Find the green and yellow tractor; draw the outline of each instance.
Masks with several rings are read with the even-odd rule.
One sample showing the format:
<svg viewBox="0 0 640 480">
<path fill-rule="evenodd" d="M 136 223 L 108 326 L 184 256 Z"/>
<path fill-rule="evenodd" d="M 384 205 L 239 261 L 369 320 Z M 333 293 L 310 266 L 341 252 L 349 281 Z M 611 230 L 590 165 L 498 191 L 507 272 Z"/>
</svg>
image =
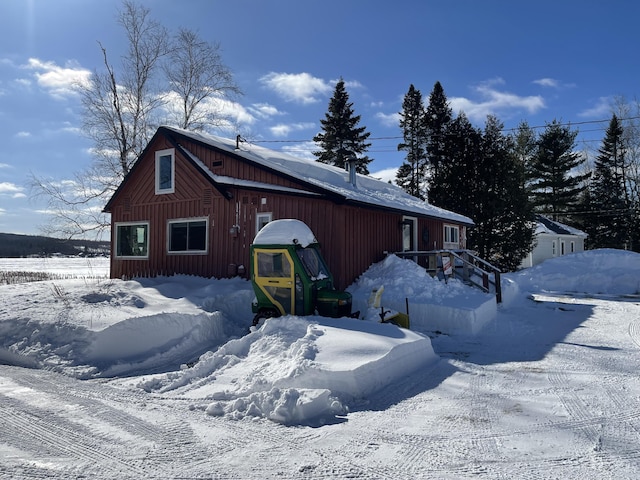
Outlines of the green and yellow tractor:
<svg viewBox="0 0 640 480">
<path fill-rule="evenodd" d="M 251 305 L 254 314 L 253 325 L 258 325 L 262 319 L 287 315 L 317 315 L 329 317 L 357 317 L 359 312 L 352 314 L 352 296 L 347 292 L 338 291 L 334 287 L 333 278 L 320 251 L 320 247 L 313 233 L 305 223 L 295 219 L 283 219 L 270 222 L 259 231 L 250 247 L 250 275 L 256 297 Z"/>
</svg>

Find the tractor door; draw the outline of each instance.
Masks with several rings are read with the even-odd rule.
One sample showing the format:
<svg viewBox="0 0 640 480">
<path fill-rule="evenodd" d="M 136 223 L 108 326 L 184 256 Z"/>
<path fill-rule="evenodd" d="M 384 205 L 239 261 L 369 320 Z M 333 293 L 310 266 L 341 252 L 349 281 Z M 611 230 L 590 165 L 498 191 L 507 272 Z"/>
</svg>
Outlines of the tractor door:
<svg viewBox="0 0 640 480">
<path fill-rule="evenodd" d="M 254 248 L 254 282 L 273 305 L 279 310 L 281 315 L 296 313 L 295 277 L 294 264 L 289 252 L 285 249 L 259 248 Z"/>
</svg>

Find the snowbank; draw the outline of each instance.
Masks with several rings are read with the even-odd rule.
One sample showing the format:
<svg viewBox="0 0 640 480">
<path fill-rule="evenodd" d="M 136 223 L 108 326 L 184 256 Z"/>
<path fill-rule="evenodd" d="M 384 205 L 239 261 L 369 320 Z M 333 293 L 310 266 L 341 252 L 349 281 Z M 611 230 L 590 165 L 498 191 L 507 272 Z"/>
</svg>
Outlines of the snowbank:
<svg viewBox="0 0 640 480">
<path fill-rule="evenodd" d="M 613 295 L 634 294 L 640 293 L 640 254 L 632 252 L 612 249 L 599 249 L 571 254 L 547 260 L 541 264 L 521 271 L 510 276 L 522 291 L 570 292 Z"/>
<path fill-rule="evenodd" d="M 262 417 L 286 424 L 305 423 L 347 413 L 349 404 L 356 400 L 362 399 L 416 369 L 437 361 L 428 337 L 388 324 L 382 324 L 344 318 L 338 319 L 287 316 L 268 320 L 260 329 L 242 338 L 230 341 L 215 352 L 204 354 L 193 368 L 143 379 L 138 385 L 148 391 L 157 391 L 165 395 L 188 399 L 211 415 L 233 418 Z"/>
<path fill-rule="evenodd" d="M 410 260 L 400 258 L 394 255 L 389 255 L 383 261 L 373 265 L 347 289 L 354 297 L 354 310 L 367 311 L 367 302 L 373 289 L 383 287 L 382 304 L 385 308 L 405 313 L 408 300 L 411 329 L 426 333 L 438 331 L 449 334 L 464 333 L 476 334 L 494 319 L 497 311 L 495 296 L 470 287 L 455 278 L 445 282 L 431 276 L 426 270 Z"/>
<path fill-rule="evenodd" d="M 81 378 L 114 377 L 110 381 L 126 388 L 140 387 L 151 394 L 183 400 L 190 408 L 226 418 L 266 418 L 285 424 L 307 424 L 330 420 L 349 411 L 350 406 L 405 377 L 409 372 L 432 365 L 438 359 L 425 332 L 438 331 L 466 334 L 474 334 L 495 316 L 495 298 L 454 280 L 445 283 L 433 278 L 413 262 L 391 256 L 367 270 L 349 289 L 353 296 L 355 309 L 363 311 L 364 320 L 290 316 L 267 320 L 259 330 L 246 334 L 252 316 L 250 305 L 254 295 L 250 283 L 243 279 L 217 280 L 180 276 L 132 281 L 109 280 L 105 281 L 65 280 L 0 286 L 0 363 L 55 370 Z M 527 292 L 572 291 L 588 294 L 631 295 L 640 292 L 640 254 L 615 250 L 595 250 L 554 259 L 532 268 L 504 276 L 505 299 L 523 298 Z M 379 322 L 379 310 L 368 307 L 372 289 L 384 286 L 383 307 L 403 312 L 408 297 L 412 331 Z M 47 262 L 59 269 L 64 259 Z"/>
</svg>

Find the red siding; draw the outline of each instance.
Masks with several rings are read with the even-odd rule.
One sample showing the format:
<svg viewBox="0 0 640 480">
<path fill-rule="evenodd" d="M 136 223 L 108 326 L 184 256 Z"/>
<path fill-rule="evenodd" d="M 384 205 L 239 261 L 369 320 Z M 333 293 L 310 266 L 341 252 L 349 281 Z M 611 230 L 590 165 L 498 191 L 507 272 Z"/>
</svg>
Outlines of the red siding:
<svg viewBox="0 0 640 480">
<path fill-rule="evenodd" d="M 112 223 L 138 221 L 149 222 L 149 260 L 128 260 L 116 259 L 112 251 L 111 276 L 115 278 L 125 277 L 185 274 L 221 278 L 236 275 L 229 265 L 244 265 L 248 276 L 249 247 L 256 233 L 256 213 L 270 212 L 273 219 L 296 218 L 305 222 L 312 230 L 321 244 L 323 253 L 335 278 L 337 287 L 343 289 L 350 284 L 372 264 L 383 259 L 385 251 L 402 251 L 402 215 L 378 209 L 337 204 L 326 198 L 310 197 L 274 192 L 259 192 L 238 188 L 230 190 L 232 199 L 224 198 L 199 171 L 176 150 L 175 165 L 175 194 L 155 195 L 155 151 L 174 147 L 166 140 L 159 136 L 149 147 L 146 154 L 113 199 L 111 205 Z M 290 187 L 302 188 L 302 186 L 233 157 L 181 139 L 181 144 L 202 161 L 216 174 Z M 209 220 L 209 235 L 208 254 L 167 254 L 167 220 L 206 216 Z M 418 224 L 418 249 L 427 249 L 442 247 L 442 221 L 420 218 Z M 421 240 L 424 228 L 429 230 L 430 245 L 425 245 Z M 240 226 L 237 235 L 229 232 L 234 225 Z"/>
</svg>

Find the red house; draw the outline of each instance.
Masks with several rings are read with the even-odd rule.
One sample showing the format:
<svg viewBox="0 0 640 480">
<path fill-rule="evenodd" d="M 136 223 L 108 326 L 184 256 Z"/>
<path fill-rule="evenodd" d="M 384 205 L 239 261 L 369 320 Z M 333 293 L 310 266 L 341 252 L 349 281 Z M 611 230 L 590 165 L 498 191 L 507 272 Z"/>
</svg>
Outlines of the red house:
<svg viewBox="0 0 640 480">
<path fill-rule="evenodd" d="M 111 278 L 122 278 L 183 274 L 220 278 L 248 275 L 249 247 L 257 231 L 272 219 L 294 218 L 304 221 L 316 235 L 339 289 L 344 289 L 372 264 L 383 259 L 386 252 L 465 248 L 466 228 L 474 224 L 469 218 L 431 205 L 407 194 L 398 187 L 376 179 L 317 162 L 298 158 L 248 143 L 167 127 L 160 127 L 136 163 L 103 210 L 111 214 Z"/>
</svg>

